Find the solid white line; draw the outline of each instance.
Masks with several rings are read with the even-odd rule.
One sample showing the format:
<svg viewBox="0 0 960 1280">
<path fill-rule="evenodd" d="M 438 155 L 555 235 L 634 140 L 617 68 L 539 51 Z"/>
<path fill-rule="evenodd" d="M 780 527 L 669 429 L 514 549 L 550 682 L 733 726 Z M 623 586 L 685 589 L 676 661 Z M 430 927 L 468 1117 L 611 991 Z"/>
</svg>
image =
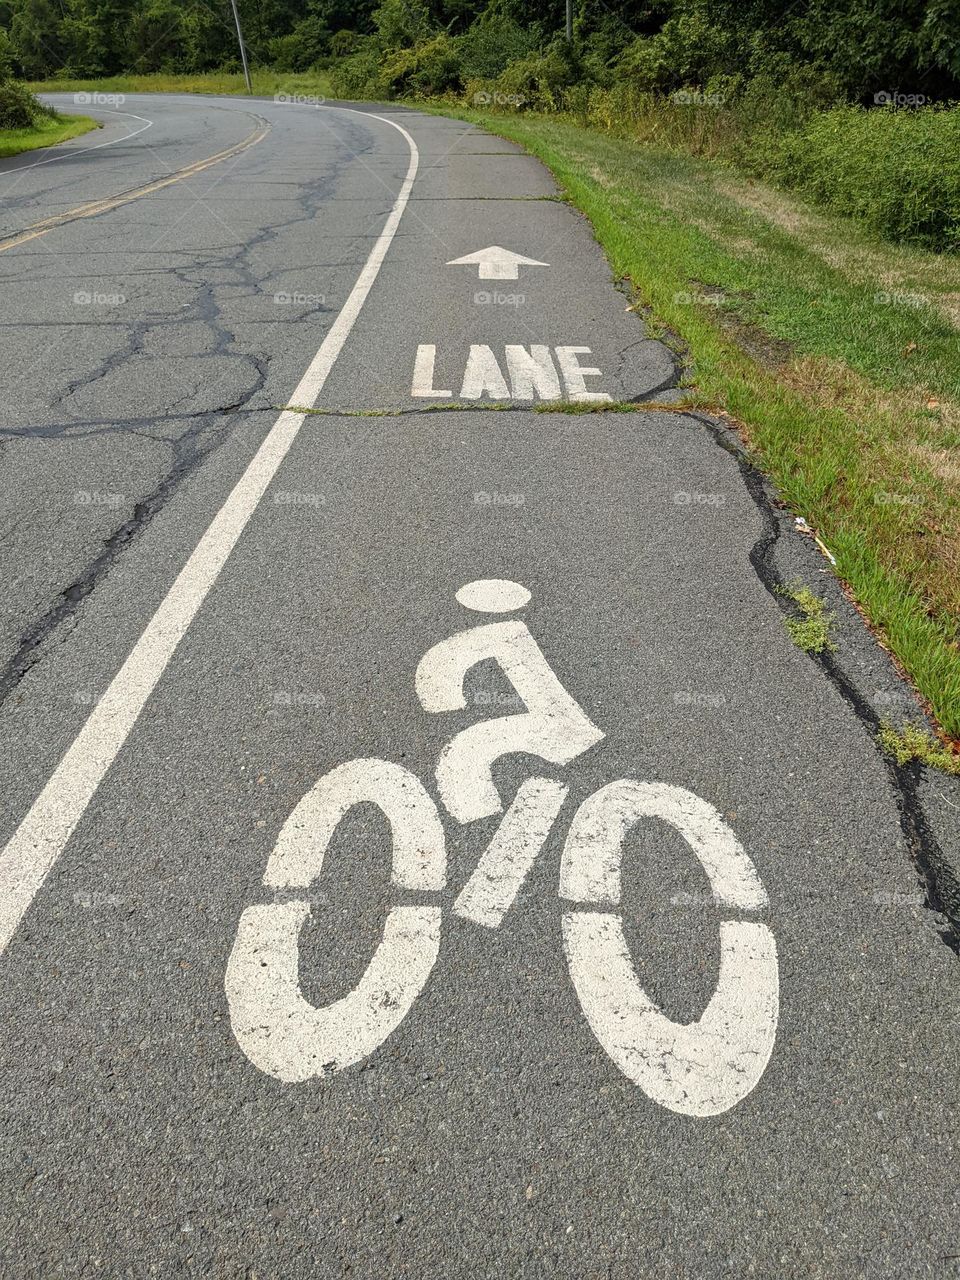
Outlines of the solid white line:
<svg viewBox="0 0 960 1280">
<path fill-rule="evenodd" d="M 27 909 L 63 850 L 103 778 L 122 747 L 138 717 L 298 433 L 305 415 L 286 411 L 281 414 L 196 547 L 124 663 L 0 856 L 0 954 L 4 951 Z M 410 163 L 392 210 L 351 292 L 289 402 L 313 407 L 361 310 L 397 230 L 418 170 L 419 154 L 413 137 L 401 126 L 383 116 L 371 116 L 401 132 L 410 149 Z"/>
<path fill-rule="evenodd" d="M 112 139 L 97 145 L 76 150 L 68 150 L 25 165 L 12 167 L 0 172 L 0 177 L 10 173 L 19 173 L 38 166 L 48 164 L 61 159 L 89 154 L 90 152 L 120 143 L 137 136 L 153 126 L 155 122 L 130 112 L 106 112 L 106 114 L 122 115 L 145 122 L 142 127 L 120 138 Z"/>
</svg>

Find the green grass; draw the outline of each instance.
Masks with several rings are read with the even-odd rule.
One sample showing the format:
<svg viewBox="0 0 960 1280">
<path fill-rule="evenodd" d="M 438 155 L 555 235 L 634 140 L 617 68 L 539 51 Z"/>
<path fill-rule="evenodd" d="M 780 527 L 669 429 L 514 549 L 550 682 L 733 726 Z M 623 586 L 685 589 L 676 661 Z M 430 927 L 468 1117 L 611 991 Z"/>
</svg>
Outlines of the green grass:
<svg viewBox="0 0 960 1280">
<path fill-rule="evenodd" d="M 111 94 L 159 93 L 186 93 L 224 95 L 246 93 L 244 77 L 239 73 L 214 72 L 205 74 L 183 75 L 152 74 L 148 75 L 123 75 L 98 80 L 82 79 L 54 79 L 29 83 L 28 87 L 33 93 L 80 92 Z M 278 93 L 311 97 L 332 97 L 329 75 L 323 72 L 295 73 L 284 74 L 269 70 L 253 70 L 251 74 L 254 94 L 258 96 L 273 96 Z"/>
<path fill-rule="evenodd" d="M 552 169 L 564 194 L 589 217 L 616 275 L 628 278 L 655 323 L 678 335 L 692 357 L 691 397 L 706 409 L 727 414 L 740 424 L 754 461 L 771 476 L 788 506 L 816 528 L 876 630 L 904 665 L 950 738 L 960 735 L 960 258 L 889 244 L 849 221 L 739 176 L 722 163 L 609 136 L 556 116 L 497 113 L 442 106 L 434 109 L 472 121 L 523 145 Z"/>
<path fill-rule="evenodd" d="M 55 118 L 40 117 L 35 125 L 29 128 L 8 130 L 0 130 L 0 158 L 10 157 L 27 151 L 51 146 L 99 127 L 98 121 L 81 116 L 60 116 Z"/>
</svg>

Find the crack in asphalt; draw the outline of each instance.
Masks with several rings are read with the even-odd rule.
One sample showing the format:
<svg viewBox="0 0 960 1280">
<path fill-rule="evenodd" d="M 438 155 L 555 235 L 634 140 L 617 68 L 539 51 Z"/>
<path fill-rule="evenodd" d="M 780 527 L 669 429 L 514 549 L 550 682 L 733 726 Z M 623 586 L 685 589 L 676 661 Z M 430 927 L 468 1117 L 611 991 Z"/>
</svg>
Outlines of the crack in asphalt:
<svg viewBox="0 0 960 1280">
<path fill-rule="evenodd" d="M 216 433 L 211 441 L 201 443 L 201 428 L 196 428 L 175 440 L 173 464 L 151 493 L 135 505 L 131 516 L 103 541 L 101 549 L 75 580 L 64 589 L 50 607 L 23 632 L 16 652 L 0 669 L 0 707 L 44 655 L 44 644 L 63 623 L 71 618 L 106 575 L 119 556 L 142 532 L 169 501 L 182 483 L 226 438 L 227 428 Z"/>
<path fill-rule="evenodd" d="M 894 795 L 901 831 L 924 891 L 924 907 L 947 922 L 935 924 L 936 933 L 951 950 L 960 957 L 960 880 L 946 858 L 927 818 L 920 794 L 923 767 L 916 761 L 900 764 L 882 750 L 876 737 L 882 722 L 855 682 L 828 651 L 818 654 L 811 652 L 806 655 L 822 671 L 870 735 L 886 771 Z M 705 415 L 688 411 L 688 416 L 701 423 L 718 446 L 734 458 L 746 488 L 762 519 L 763 531 L 748 555 L 757 577 L 785 616 L 796 617 L 796 607 L 781 589 L 786 585 L 774 562 L 776 547 L 782 532 L 777 510 L 778 502 L 762 473 L 752 465 L 728 427 Z"/>
<path fill-rule="evenodd" d="M 146 440 L 174 445 L 180 437 L 176 435 L 152 435 L 148 429 L 159 424 L 203 420 L 227 412 L 240 416 L 254 416 L 275 411 L 272 405 L 241 407 L 239 402 L 188 412 L 182 411 L 123 419 L 81 419 L 40 427 L 0 429 L 0 445 L 27 439 L 37 439 L 47 441 L 70 441 L 104 435 L 134 435 Z"/>
<path fill-rule="evenodd" d="M 256 249 L 294 225 L 315 219 L 335 189 L 345 167 L 374 143 L 357 146 L 338 145 L 332 166 L 324 175 L 297 187 L 297 214 L 264 227 L 239 245 L 228 246 L 214 254 L 195 257 L 191 264 L 170 268 L 172 275 L 196 291 L 188 310 L 171 317 L 148 315 L 121 327 L 127 329 L 127 340 L 86 375 L 70 382 L 51 403 L 61 404 L 83 388 L 128 365 L 144 352 L 146 337 L 155 329 L 199 322 L 211 332 L 212 342 L 202 357 L 238 361 L 252 369 L 251 384 L 228 403 L 197 411 L 159 415 L 146 421 L 184 421 L 194 423 L 186 432 L 167 440 L 173 451 L 172 464 L 150 492 L 135 504 L 131 515 L 106 538 L 80 574 L 64 588 L 44 612 L 22 632 L 15 653 L 0 669 L 0 707 L 47 652 L 46 642 L 72 618 L 125 551 L 164 508 L 186 480 L 228 438 L 229 425 L 214 426 L 223 415 L 260 412 L 270 407 L 247 408 L 266 385 L 271 356 L 265 353 L 235 351 L 236 333 L 226 324 L 216 291 L 240 284 L 258 295 L 273 276 L 290 269 L 284 265 L 259 272 L 250 260 Z M 1 433 L 0 444 L 8 445 L 19 438 L 78 438 L 85 423 L 75 422 L 58 426 L 7 430 Z M 106 434 L 126 430 L 128 423 L 94 419 L 97 429 L 84 434 Z M 224 270 L 227 277 L 213 283 L 209 278 L 210 268 Z"/>
</svg>

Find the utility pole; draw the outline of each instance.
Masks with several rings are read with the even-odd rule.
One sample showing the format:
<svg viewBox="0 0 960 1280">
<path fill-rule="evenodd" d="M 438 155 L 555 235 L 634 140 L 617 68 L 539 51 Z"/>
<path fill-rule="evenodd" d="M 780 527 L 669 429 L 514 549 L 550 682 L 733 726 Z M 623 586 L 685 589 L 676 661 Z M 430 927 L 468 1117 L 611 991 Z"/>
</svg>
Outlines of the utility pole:
<svg viewBox="0 0 960 1280">
<path fill-rule="evenodd" d="M 573 0 L 566 0 L 566 39 L 568 43 L 572 43 L 573 37 Z"/>
<path fill-rule="evenodd" d="M 252 86 L 247 57 L 236 0 L 230 0 L 236 27 L 247 93 L 252 96 Z M 568 0 L 568 24 L 569 22 L 569 5 L 572 0 Z"/>
</svg>

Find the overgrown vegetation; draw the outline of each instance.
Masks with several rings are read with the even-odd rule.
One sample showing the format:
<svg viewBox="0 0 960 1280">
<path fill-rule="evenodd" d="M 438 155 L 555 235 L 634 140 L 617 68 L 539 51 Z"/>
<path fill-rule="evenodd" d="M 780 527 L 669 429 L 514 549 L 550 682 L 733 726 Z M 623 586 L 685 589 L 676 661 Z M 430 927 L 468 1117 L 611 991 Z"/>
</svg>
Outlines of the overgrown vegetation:
<svg viewBox="0 0 960 1280">
<path fill-rule="evenodd" d="M 499 81 L 503 91 L 534 94 L 536 106 L 550 105 L 556 92 L 576 85 L 609 88 L 619 84 L 667 94 L 695 86 L 710 97 L 780 103 L 780 112 L 794 113 L 802 100 L 814 108 L 841 98 L 871 100 L 874 94 L 902 92 L 938 100 L 957 95 L 960 72 L 960 10 L 949 0 L 814 0 L 800 7 L 791 0 L 623 0 L 614 7 L 603 0 L 576 0 L 573 43 L 563 43 L 564 0 L 237 0 L 253 62 L 287 72 L 338 64 L 351 84 L 400 91 L 413 87 L 432 93 L 467 86 L 471 80 Z M 71 76 L 104 76 L 127 72 L 192 73 L 232 67 L 237 55 L 229 6 L 167 0 L 0 0 L 1 57 L 13 62 L 24 77 L 37 80 L 64 72 Z"/>
</svg>

